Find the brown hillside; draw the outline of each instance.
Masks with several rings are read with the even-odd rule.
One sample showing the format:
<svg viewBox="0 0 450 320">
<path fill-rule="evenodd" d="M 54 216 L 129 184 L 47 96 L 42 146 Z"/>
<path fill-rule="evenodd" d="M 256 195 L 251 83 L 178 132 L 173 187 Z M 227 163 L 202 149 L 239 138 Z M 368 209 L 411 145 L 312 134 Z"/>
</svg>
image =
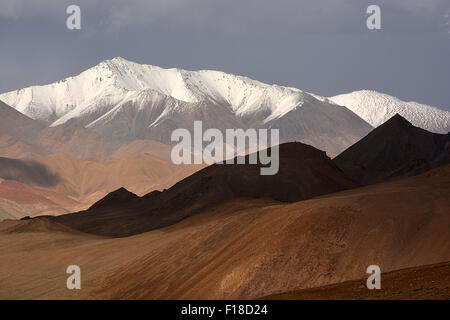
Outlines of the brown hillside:
<svg viewBox="0 0 450 320">
<path fill-rule="evenodd" d="M 401 269 L 450 261 L 450 198 L 450 165 L 414 177 L 333 194 L 290 204 L 261 199 L 237 199 L 217 206 L 169 227 L 126 238 L 110 239 L 72 233 L 54 232 L 0 233 L 1 261 L 9 261 L 0 265 L 0 298 L 60 298 L 185 299 L 256 298 L 270 295 L 365 278 L 367 265 L 378 264 L 384 273 Z M 81 266 L 83 277 L 83 290 L 74 292 L 65 289 L 65 269 L 70 263 Z M 399 290 L 393 287 L 393 291 L 385 294 L 393 295 Z"/>
</svg>

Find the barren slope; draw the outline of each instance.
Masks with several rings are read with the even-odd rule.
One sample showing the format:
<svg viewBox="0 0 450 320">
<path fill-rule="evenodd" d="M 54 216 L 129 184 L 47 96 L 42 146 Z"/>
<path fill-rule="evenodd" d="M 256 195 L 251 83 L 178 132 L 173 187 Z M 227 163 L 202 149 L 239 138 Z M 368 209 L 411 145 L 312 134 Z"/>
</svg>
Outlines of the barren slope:
<svg viewBox="0 0 450 320">
<path fill-rule="evenodd" d="M 45 126 L 37 121 L 33 120 L 22 114 L 10 106 L 0 101 L 0 156 L 5 157 L 17 158 L 30 155 L 42 154 L 46 152 L 36 143 L 36 138 L 45 127 Z"/>
<path fill-rule="evenodd" d="M 179 299 L 252 298 L 365 278 L 367 265 L 376 264 L 385 272 L 424 265 L 450 261 L 450 198 L 450 165 L 417 176 L 405 179 L 342 192 L 291 204 L 284 204 L 262 199 L 236 199 L 186 219 L 169 227 L 126 238 L 110 239 L 67 232 L 24 230 L 21 222 L 0 222 L 0 298 L 100 298 L 141 299 L 174 298 Z M 71 264 L 78 264 L 82 270 L 82 291 L 70 291 L 65 288 L 66 279 L 65 268 Z M 25 221 L 29 226 L 41 220 Z"/>
<path fill-rule="evenodd" d="M 162 190 L 171 186 L 177 182 L 201 168 L 201 166 L 177 166 L 168 161 L 146 154 L 136 155 L 126 158 L 114 160 L 83 160 L 60 154 L 48 155 L 50 156 L 35 157 L 29 160 L 10 159 L 0 158 L 0 178 L 6 179 L 0 183 L 0 207 L 4 213 L 0 215 L 0 219 L 12 217 L 34 216 L 44 214 L 61 214 L 86 209 L 94 203 L 109 193 L 121 187 L 125 187 L 133 192 L 142 195 L 154 190 Z"/>
<path fill-rule="evenodd" d="M 59 222 L 81 231 L 95 234 L 122 237 L 132 235 L 173 224 L 185 218 L 203 211 L 213 206 L 237 197 L 268 198 L 289 202 L 298 201 L 316 196 L 356 187 L 355 183 L 348 179 L 326 155 L 323 151 L 318 150 L 313 147 L 299 143 L 287 143 L 279 146 L 279 171 L 274 175 L 260 175 L 261 164 L 249 164 L 248 156 L 245 164 L 217 164 L 207 167 L 179 182 L 169 189 L 162 192 L 153 192 L 141 198 L 128 196 L 127 200 L 110 203 L 103 198 L 101 206 L 97 204 L 84 212 L 69 214 L 55 218 Z M 127 196 L 127 190 L 122 190 L 117 193 Z"/>
<path fill-rule="evenodd" d="M 414 299 L 422 300 L 427 299 L 434 299 L 450 300 L 450 262 L 443 262 L 443 263 L 404 269 L 382 274 L 382 286 L 380 290 L 367 290 L 366 283 L 367 278 L 315 288 L 301 290 L 293 292 L 265 297 L 262 299 L 273 300 L 290 300 L 345 299 L 384 299 L 401 300 L 405 299 L 409 300 Z"/>
</svg>

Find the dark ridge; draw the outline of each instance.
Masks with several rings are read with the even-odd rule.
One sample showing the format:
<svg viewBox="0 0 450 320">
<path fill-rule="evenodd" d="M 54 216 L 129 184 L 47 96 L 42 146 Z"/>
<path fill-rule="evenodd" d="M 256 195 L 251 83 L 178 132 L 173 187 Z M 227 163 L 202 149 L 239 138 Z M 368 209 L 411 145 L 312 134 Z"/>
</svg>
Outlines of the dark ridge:
<svg viewBox="0 0 450 320">
<path fill-rule="evenodd" d="M 128 201 L 139 198 L 136 194 L 133 193 L 122 187 L 115 191 L 111 192 L 103 198 L 91 206 L 88 210 L 111 208 L 112 208 L 116 206 L 120 206 L 120 204 L 125 202 Z"/>
<path fill-rule="evenodd" d="M 400 115 L 397 114 L 382 125 L 375 129 L 365 137 L 336 157 L 333 161 L 350 177 L 362 184 L 369 184 L 383 181 L 398 177 L 404 177 L 414 175 L 450 162 L 450 135 L 432 133 L 420 128 L 414 126 Z"/>
<path fill-rule="evenodd" d="M 279 146 L 280 164 L 278 174 L 271 176 L 264 176 L 260 175 L 261 164 L 241 164 L 223 165 L 216 164 L 199 171 L 187 178 L 179 182 L 169 189 L 162 192 L 156 191 L 142 197 L 138 197 L 123 189 L 117 191 L 109 195 L 84 212 L 69 214 L 54 218 L 56 221 L 83 232 L 114 237 L 128 236 L 171 225 L 185 218 L 201 212 L 218 204 L 237 197 L 268 198 L 288 202 L 299 201 L 321 195 L 356 187 L 356 183 L 347 178 L 341 170 L 328 158 L 324 152 L 302 143 L 286 143 Z"/>
<path fill-rule="evenodd" d="M 409 128 L 414 128 L 415 126 L 399 114 L 397 113 L 385 122 L 386 126 L 398 127 Z"/>
</svg>

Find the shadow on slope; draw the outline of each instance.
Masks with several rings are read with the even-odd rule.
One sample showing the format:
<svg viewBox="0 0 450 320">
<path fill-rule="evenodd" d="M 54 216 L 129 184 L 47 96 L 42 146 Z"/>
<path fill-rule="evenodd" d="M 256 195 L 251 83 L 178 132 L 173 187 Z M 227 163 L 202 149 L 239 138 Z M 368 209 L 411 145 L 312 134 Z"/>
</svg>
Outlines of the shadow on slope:
<svg viewBox="0 0 450 320">
<path fill-rule="evenodd" d="M 372 131 L 368 135 L 336 157 L 333 161 L 350 177 L 362 184 L 369 184 L 388 180 L 397 177 L 403 177 L 415 175 L 445 164 L 450 163 L 450 134 L 436 134 L 414 126 L 400 115 L 397 114 L 382 125 Z"/>
<path fill-rule="evenodd" d="M 29 160 L 24 160 L 4 158 L 0 157 L 0 178 L 7 180 L 13 180 L 28 184 L 30 184 L 45 187 L 49 187 L 54 186 L 60 182 L 60 178 L 58 174 L 53 173 L 45 166 L 37 162 Z"/>
<path fill-rule="evenodd" d="M 310 146 L 299 143 L 289 143 L 280 145 L 280 163 L 279 172 L 272 176 L 260 176 L 261 164 L 244 164 L 222 165 L 217 164 L 207 167 L 179 182 L 169 189 L 162 192 L 154 191 L 142 197 L 137 196 L 122 188 L 110 194 L 86 211 L 61 216 L 53 218 L 58 222 L 87 233 L 117 237 L 129 236 L 170 225 L 195 214 L 203 211 L 215 205 L 237 197 L 266 198 L 288 202 L 299 201 L 321 195 L 356 187 L 357 185 L 346 177 L 332 161 L 327 157 L 325 153 Z"/>
</svg>

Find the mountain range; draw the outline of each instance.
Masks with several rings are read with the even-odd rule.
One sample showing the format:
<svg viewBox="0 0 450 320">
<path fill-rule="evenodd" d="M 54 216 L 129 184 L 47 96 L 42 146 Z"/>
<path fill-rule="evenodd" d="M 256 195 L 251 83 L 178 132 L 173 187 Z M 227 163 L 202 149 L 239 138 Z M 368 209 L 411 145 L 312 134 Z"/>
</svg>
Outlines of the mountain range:
<svg viewBox="0 0 450 320">
<path fill-rule="evenodd" d="M 269 198 L 277 201 L 290 202 L 299 201 L 372 183 L 387 181 L 397 177 L 407 177 L 450 163 L 450 134 L 445 135 L 432 133 L 414 126 L 399 115 L 396 115 L 364 138 L 332 160 L 325 153 L 311 146 L 297 142 L 281 144 L 279 148 L 280 160 L 280 168 L 278 173 L 272 176 L 260 176 L 259 171 L 261 164 L 240 164 L 225 165 L 217 164 L 205 168 L 182 180 L 163 192 L 153 191 L 143 197 L 139 197 L 123 188 L 111 193 L 85 211 L 51 218 L 58 223 L 83 232 L 116 237 L 129 236 L 170 225 L 224 202 L 237 198 Z"/>
<path fill-rule="evenodd" d="M 363 137 L 376 135 L 377 130 L 371 131 L 392 114 L 400 114 L 415 125 L 433 132 L 447 132 L 450 113 L 433 107 L 403 102 L 396 98 L 372 91 L 363 91 L 327 98 L 305 92 L 295 88 L 264 84 L 258 81 L 217 71 L 188 71 L 180 69 L 167 69 L 134 63 L 121 58 L 113 58 L 85 71 L 79 75 L 48 85 L 25 88 L 0 95 L 0 113 L 0 157 L 4 158 L 1 178 L 0 203 L 3 218 L 65 213 L 85 209 L 110 192 L 122 186 L 140 195 L 168 187 L 202 167 L 178 168 L 170 163 L 170 137 L 172 130 L 181 127 L 192 129 L 193 120 L 203 120 L 203 128 L 280 128 L 281 142 L 298 141 L 325 151 L 333 158 L 352 145 L 351 150 L 338 157 L 336 164 L 346 170 L 346 175 L 359 184 L 366 184 L 382 178 L 380 171 L 373 168 L 362 169 L 359 157 L 368 157 L 373 147 L 379 152 L 373 156 L 372 163 L 380 163 L 379 158 L 388 155 L 408 156 L 401 149 L 395 150 L 395 146 L 384 153 L 374 140 L 385 141 L 376 137 L 365 148 L 358 143 Z M 7 159 L 37 163 L 62 177 L 54 186 L 44 186 L 17 179 L 9 179 L 11 168 Z M 440 161 L 428 155 L 415 164 L 416 173 L 435 166 Z M 151 181 L 146 180 L 153 164 L 164 174 L 151 174 Z M 27 190 L 29 203 L 22 197 L 17 197 L 15 190 Z M 119 167 L 129 171 L 134 166 L 132 177 L 119 174 Z M 434 150 L 435 138 L 425 138 L 430 150 Z M 416 129 L 412 131 L 408 144 L 414 146 Z M 383 171 L 385 175 L 397 175 L 391 169 Z M 92 175 L 88 183 L 84 172 L 88 170 Z M 117 176 L 115 180 L 107 174 L 109 169 Z M 409 137 L 407 132 L 391 138 Z M 419 147 L 424 148 L 425 143 L 419 143 Z M 446 143 L 439 142 L 443 149 Z"/>
<path fill-rule="evenodd" d="M 111 193 L 85 211 L 51 218 L 58 223 L 83 232 L 116 237 L 128 236 L 167 226 L 219 204 L 239 197 L 258 198 L 269 198 L 279 201 L 291 202 L 307 199 L 312 197 L 356 187 L 356 183 L 346 177 L 324 152 L 302 143 L 288 143 L 280 145 L 279 151 L 280 161 L 280 168 L 278 174 L 264 176 L 260 175 L 261 164 L 240 164 L 226 165 L 216 164 L 205 168 L 180 181 L 168 189 L 161 192 L 156 190 L 142 197 L 139 197 L 123 188 Z"/>
<path fill-rule="evenodd" d="M 5 299 L 241 299 L 325 296 L 381 298 L 410 297 L 448 298 L 450 291 L 448 272 L 450 256 L 450 153 L 449 112 L 371 91 L 360 91 L 334 97 L 324 97 L 292 88 L 265 84 L 248 78 L 215 71 L 190 71 L 137 64 L 120 58 L 105 61 L 79 75 L 49 85 L 26 88 L 1 95 L 0 110 L 0 262 L 0 298 Z M 178 166 L 171 162 L 171 131 L 181 127 L 192 129 L 193 120 L 202 120 L 204 128 L 280 128 L 279 171 L 271 176 L 260 175 L 262 163 L 249 164 L 250 150 L 245 164 L 225 164 Z M 382 268 L 382 289 L 371 295 L 365 288 L 366 267 L 374 264 Z M 67 265 L 79 265 L 83 271 L 83 290 L 66 290 Z M 429 272 L 425 278 L 417 272 Z"/>
<path fill-rule="evenodd" d="M 450 113 L 436 108 L 403 102 L 393 97 L 374 92 L 358 92 L 343 96 L 325 98 L 305 92 L 295 88 L 270 85 L 244 77 L 211 70 L 193 71 L 178 69 L 166 69 L 149 65 L 143 65 L 120 58 L 104 61 L 78 75 L 49 85 L 28 87 L 0 95 L 0 99 L 25 115 L 51 128 L 67 125 L 88 129 L 91 135 L 95 134 L 109 143 L 121 144 L 137 140 L 152 140 L 171 145 L 170 134 L 176 128 L 192 129 L 193 120 L 202 120 L 204 128 L 280 128 L 280 142 L 298 141 L 312 145 L 333 155 L 337 155 L 394 114 L 399 113 L 414 124 L 431 131 L 446 133 L 449 129 Z M 371 107 L 361 108 L 368 103 Z"/>
</svg>

